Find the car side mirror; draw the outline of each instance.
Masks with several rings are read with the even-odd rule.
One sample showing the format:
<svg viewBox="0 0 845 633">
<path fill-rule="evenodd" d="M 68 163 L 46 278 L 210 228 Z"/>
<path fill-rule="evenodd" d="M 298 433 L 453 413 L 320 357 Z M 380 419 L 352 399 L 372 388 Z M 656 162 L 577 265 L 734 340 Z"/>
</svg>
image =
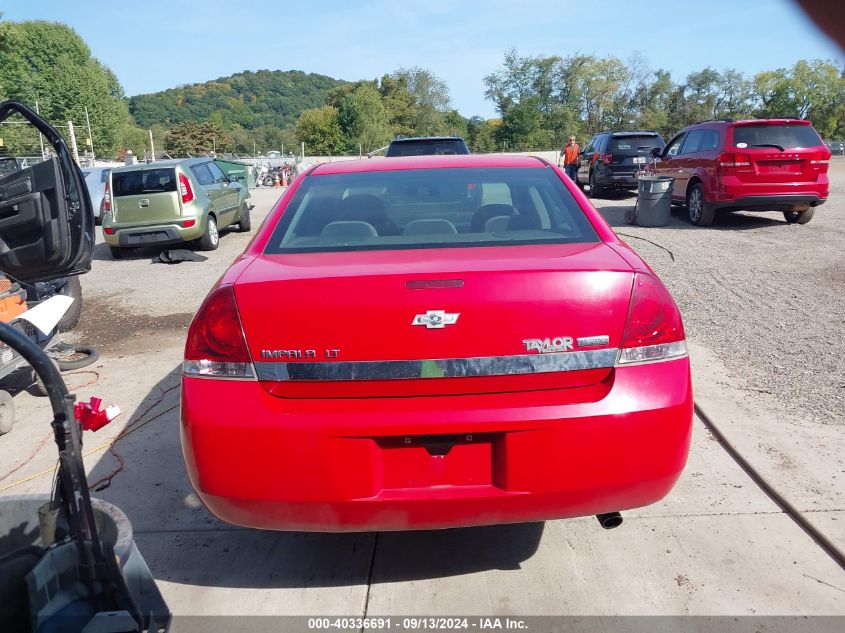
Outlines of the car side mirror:
<svg viewBox="0 0 845 633">
<path fill-rule="evenodd" d="M 653 158 L 658 158 L 661 156 L 662 152 L 663 151 L 659 148 L 656 147 L 652 148 L 650 153 Z"/>
<path fill-rule="evenodd" d="M 94 233 L 94 217 L 91 200 L 80 168 L 74 161 L 65 141 L 56 129 L 27 106 L 14 101 L 0 102 L 0 123 L 13 115 L 19 115 L 31 123 L 52 145 L 54 155 L 43 161 L 29 164 L 15 172 L 0 176 L 0 271 L 18 281 L 33 283 L 84 273 L 90 270 L 95 240 Z"/>
</svg>

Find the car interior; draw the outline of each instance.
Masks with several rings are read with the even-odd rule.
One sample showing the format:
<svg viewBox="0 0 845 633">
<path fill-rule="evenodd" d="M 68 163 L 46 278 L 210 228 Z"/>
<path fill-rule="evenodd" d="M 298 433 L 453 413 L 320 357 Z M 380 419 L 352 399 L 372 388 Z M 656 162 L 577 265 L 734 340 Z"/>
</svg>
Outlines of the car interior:
<svg viewBox="0 0 845 633">
<path fill-rule="evenodd" d="M 595 235 L 569 192 L 554 181 L 491 178 L 489 174 L 478 181 L 420 178 L 404 181 L 402 177 L 384 178 L 387 182 L 351 187 L 341 183 L 332 185 L 331 176 L 315 178 L 318 184 L 302 187 L 277 228 L 277 234 L 271 239 L 268 252 L 309 249 L 342 251 L 345 247 L 368 248 L 437 246 L 528 241 L 593 241 Z"/>
</svg>

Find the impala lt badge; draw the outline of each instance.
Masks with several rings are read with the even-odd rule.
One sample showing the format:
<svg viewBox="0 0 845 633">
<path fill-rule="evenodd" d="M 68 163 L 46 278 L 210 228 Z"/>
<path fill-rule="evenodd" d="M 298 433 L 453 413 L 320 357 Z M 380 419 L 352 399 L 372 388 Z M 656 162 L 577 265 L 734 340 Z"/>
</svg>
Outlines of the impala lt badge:
<svg viewBox="0 0 845 633">
<path fill-rule="evenodd" d="M 461 313 L 447 313 L 443 310 L 430 310 L 425 313 L 416 315 L 412 321 L 412 325 L 422 325 L 429 329 L 442 329 L 447 325 L 451 325 L 456 323 Z"/>
<path fill-rule="evenodd" d="M 528 352 L 535 351 L 542 354 L 571 351 L 573 348 L 573 339 L 570 337 L 554 337 L 556 338 L 536 339 L 526 339 L 522 341 Z"/>
</svg>

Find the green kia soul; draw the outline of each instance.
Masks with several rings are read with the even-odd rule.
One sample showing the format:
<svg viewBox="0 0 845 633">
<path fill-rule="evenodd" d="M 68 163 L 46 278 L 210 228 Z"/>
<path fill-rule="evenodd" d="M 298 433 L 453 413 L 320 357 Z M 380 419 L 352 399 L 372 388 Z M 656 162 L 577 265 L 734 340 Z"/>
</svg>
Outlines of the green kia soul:
<svg viewBox="0 0 845 633">
<path fill-rule="evenodd" d="M 243 233 L 251 229 L 247 187 L 239 181 L 231 180 L 211 157 L 189 159 L 160 161 L 112 169 L 108 179 L 102 205 L 102 222 L 104 239 L 115 259 L 121 258 L 132 248 L 194 241 L 201 250 L 215 250 L 219 243 L 219 229 L 236 225 Z"/>
</svg>

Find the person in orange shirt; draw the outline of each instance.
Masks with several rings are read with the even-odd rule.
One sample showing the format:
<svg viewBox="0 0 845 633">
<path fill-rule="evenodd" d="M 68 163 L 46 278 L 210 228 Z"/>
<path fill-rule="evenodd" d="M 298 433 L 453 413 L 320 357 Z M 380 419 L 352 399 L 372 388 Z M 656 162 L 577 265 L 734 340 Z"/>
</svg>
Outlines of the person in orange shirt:
<svg viewBox="0 0 845 633">
<path fill-rule="evenodd" d="M 567 145 L 564 147 L 562 155 L 564 169 L 568 177 L 575 182 L 578 165 L 579 147 L 575 140 L 575 136 L 570 136 Z"/>
</svg>

